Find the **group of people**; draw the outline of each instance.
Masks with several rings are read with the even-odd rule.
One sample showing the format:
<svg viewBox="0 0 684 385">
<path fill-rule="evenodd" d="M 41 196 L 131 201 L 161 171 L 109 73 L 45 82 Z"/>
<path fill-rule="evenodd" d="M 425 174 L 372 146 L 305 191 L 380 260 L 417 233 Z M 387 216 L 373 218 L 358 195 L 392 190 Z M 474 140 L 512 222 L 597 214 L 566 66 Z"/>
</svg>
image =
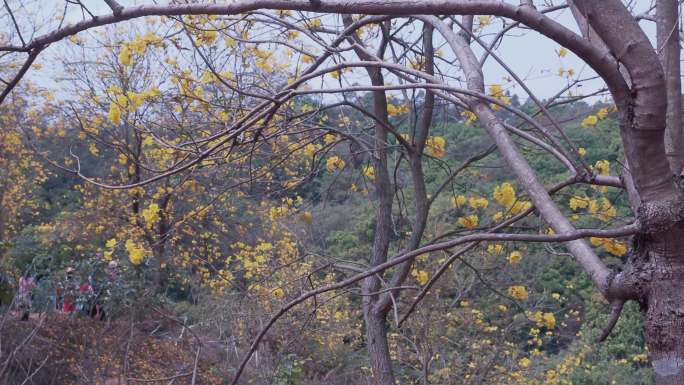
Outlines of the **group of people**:
<svg viewBox="0 0 684 385">
<path fill-rule="evenodd" d="M 70 314 L 76 312 L 83 312 L 97 319 L 104 320 L 105 314 L 100 299 L 103 290 L 101 286 L 94 284 L 91 277 L 81 283 L 75 276 L 75 271 L 74 267 L 68 267 L 65 271 L 64 279 L 54 283 L 54 295 L 50 295 L 50 302 L 54 304 L 54 309 L 59 312 Z M 17 293 L 14 303 L 15 307 L 21 314 L 21 320 L 28 320 L 32 309 L 36 290 L 39 286 L 39 282 L 30 274 L 26 274 L 19 279 Z M 104 270 L 108 280 L 115 281 L 118 277 L 118 265 L 116 261 L 111 261 Z"/>
</svg>

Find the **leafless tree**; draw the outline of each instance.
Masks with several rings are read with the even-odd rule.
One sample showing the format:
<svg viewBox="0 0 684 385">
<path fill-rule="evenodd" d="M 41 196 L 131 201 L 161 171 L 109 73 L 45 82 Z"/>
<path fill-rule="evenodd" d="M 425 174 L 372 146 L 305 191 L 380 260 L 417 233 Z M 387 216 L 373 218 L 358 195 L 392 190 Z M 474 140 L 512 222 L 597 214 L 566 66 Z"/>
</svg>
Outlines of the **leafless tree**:
<svg viewBox="0 0 684 385">
<path fill-rule="evenodd" d="M 269 328 L 288 310 L 315 295 L 362 281 L 366 335 L 376 383 L 383 385 L 395 384 L 387 341 L 386 318 L 395 306 L 394 302 L 415 258 L 423 253 L 490 240 L 540 242 L 563 242 L 614 310 L 607 333 L 614 324 L 625 301 L 638 301 L 648 314 L 645 329 L 658 385 L 684 384 L 684 264 L 682 253 L 684 246 L 684 206 L 678 184 L 684 162 L 682 127 L 678 6 L 677 0 L 657 0 L 655 16 L 645 15 L 640 18 L 657 22 L 657 48 L 653 47 L 631 10 L 619 0 L 577 0 L 546 9 L 537 9 L 531 0 L 516 4 L 495 0 L 388 0 L 254 0 L 223 3 L 122 6 L 113 0 L 106 1 L 112 13 L 96 16 L 85 15 L 83 19 L 25 40 L 21 22 L 7 5 L 8 35 L 15 37 L 0 48 L 3 55 L 25 55 L 23 64 L 5 81 L 0 103 L 4 100 L 45 48 L 81 31 L 146 16 L 222 15 L 229 16 L 267 10 L 289 10 L 341 15 L 358 14 L 369 15 L 356 19 L 344 15 L 342 27 L 324 32 L 335 36 L 326 49 L 296 81 L 254 106 L 246 118 L 213 136 L 219 143 L 188 149 L 189 156 L 172 169 L 131 185 L 102 187 L 123 188 L 152 182 L 186 170 L 220 150 L 243 132 L 258 132 L 257 122 L 270 116 L 288 100 L 303 94 L 372 90 L 373 110 L 367 112 L 375 123 L 371 147 L 375 176 L 377 208 L 372 254 L 369 269 L 337 283 L 306 292 L 283 307 L 260 332 L 232 382 L 236 384 L 245 365 Z M 574 145 L 565 139 L 563 130 L 534 95 L 540 112 L 554 133 L 535 119 L 486 95 L 482 63 L 471 46 L 480 42 L 472 30 L 472 15 L 494 15 L 526 26 L 565 47 L 587 63 L 604 81 L 619 111 L 619 124 L 627 165 L 619 178 L 598 175 L 581 160 Z M 422 173 L 422 157 L 436 99 L 473 112 L 495 144 L 499 154 L 526 191 L 533 207 L 496 228 L 425 245 L 423 235 L 430 204 Z M 632 224 L 611 230 L 577 229 L 553 201 L 550 195 L 562 187 L 578 183 L 609 185 L 627 190 L 635 217 Z M 388 255 L 392 225 L 393 186 L 386 146 L 391 135 L 404 145 L 416 199 L 411 238 L 405 250 L 394 256 Z M 563 184 L 546 189 L 510 134 L 521 134 L 498 117 L 491 107 L 492 102 L 510 110 L 538 131 L 525 138 L 561 159 L 573 175 Z M 387 91 L 415 88 L 427 90 L 422 107 L 414 112 L 418 118 L 411 144 L 394 132 L 387 118 Z M 392 19 L 409 19 L 422 23 L 422 54 L 427 60 L 420 70 L 406 67 L 386 53 L 393 35 Z M 634 242 L 623 271 L 614 271 L 606 265 L 584 239 L 589 236 L 612 237 L 633 235 Z M 325 74 L 351 67 L 365 68 L 370 85 L 318 90 L 297 89 L 303 82 Z M 441 37 L 455 59 L 465 87 L 456 87 L 435 65 L 433 34 Z M 555 231 L 555 235 L 504 233 L 499 230 L 534 211 Z M 563 7 L 570 7 L 582 35 L 578 35 L 545 14 Z M 358 38 L 356 30 L 370 23 L 380 24 L 380 43 L 373 51 Z M 355 53 L 355 58 L 324 67 L 328 59 L 344 48 Z M 388 281 L 382 277 L 382 273 L 391 266 L 397 266 Z M 402 80 L 398 85 L 386 85 L 385 75 Z M 506 64 L 490 48 L 487 55 Z M 512 74 L 524 89 L 524 81 Z M 390 290 L 382 291 L 384 281 Z"/>
</svg>

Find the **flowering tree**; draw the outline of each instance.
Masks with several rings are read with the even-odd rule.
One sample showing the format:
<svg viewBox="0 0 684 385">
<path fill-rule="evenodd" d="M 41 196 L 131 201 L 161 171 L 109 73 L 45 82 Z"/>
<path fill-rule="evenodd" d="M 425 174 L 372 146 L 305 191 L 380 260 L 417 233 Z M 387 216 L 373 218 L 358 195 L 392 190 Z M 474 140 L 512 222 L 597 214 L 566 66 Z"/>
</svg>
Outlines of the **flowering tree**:
<svg viewBox="0 0 684 385">
<path fill-rule="evenodd" d="M 602 339 L 611 331 L 626 301 L 637 300 L 647 314 L 645 330 L 658 385 L 684 382 L 683 300 L 681 259 L 683 206 L 678 183 L 683 164 L 677 1 L 661 0 L 647 14 L 635 16 L 620 0 L 574 1 L 538 9 L 531 0 L 515 4 L 494 0 L 393 1 L 259 0 L 233 2 L 127 6 L 108 0 L 109 11 L 99 16 L 78 1 L 65 4 L 65 8 L 78 7 L 84 18 L 37 34 L 20 13 L 27 10 L 7 5 L 5 39 L 0 50 L 13 59 L 24 54 L 25 60 L 4 82 L 0 103 L 9 103 L 14 88 L 46 48 L 66 39 L 87 46 L 99 28 L 144 17 L 163 16 L 160 28 L 127 41 L 114 41 L 109 45 L 122 71 L 133 70 L 155 45 L 166 51 L 150 69 L 171 79 L 172 83 L 140 88 L 121 86 L 106 89 L 108 102 L 92 97 L 102 111 L 88 118 L 120 126 L 160 92 L 169 92 L 164 102 L 170 111 L 154 116 L 165 137 L 133 123 L 131 130 L 151 137 L 148 149 L 143 138 L 134 154 L 153 159 L 144 176 L 133 180 L 106 180 L 88 175 L 78 165 L 60 164 L 63 168 L 109 190 L 136 189 L 171 178 L 183 178 L 205 165 L 242 169 L 251 182 L 258 175 L 272 181 L 274 161 L 251 164 L 255 146 L 268 146 L 270 152 L 284 151 L 279 159 L 305 159 L 310 166 L 326 155 L 325 168 L 334 174 L 357 161 L 362 180 L 350 188 L 357 191 L 365 181 L 375 206 L 372 243 L 364 268 L 286 297 L 282 287 L 272 293 L 286 300 L 255 337 L 232 381 L 237 383 L 247 363 L 273 325 L 296 306 L 360 282 L 366 343 L 376 384 L 395 384 L 387 318 L 399 312 L 397 301 L 411 276 L 421 287 L 397 325 L 413 311 L 449 266 L 467 252 L 488 241 L 492 253 L 502 252 L 504 243 L 562 243 L 610 305 L 613 314 Z M 618 176 L 611 174 L 610 163 L 603 159 L 591 166 L 551 110 L 558 98 L 541 101 L 495 50 L 508 32 L 523 25 L 560 44 L 558 55 L 576 54 L 604 81 L 614 104 L 583 118 L 581 125 L 590 128 L 616 111 L 625 159 Z M 424 165 L 444 158 L 448 144 L 443 135 L 431 135 L 439 108 L 449 114 L 457 113 L 489 134 L 494 147 L 464 160 L 429 191 Z M 469 166 L 495 151 L 516 180 L 495 186 L 492 207 L 485 197 L 456 191 L 448 199 L 459 215 L 450 228 L 430 228 L 436 214 L 431 209 Z M 542 150 L 566 168 L 562 180 L 546 187 L 514 136 Z M 509 72 L 510 83 L 526 92 L 535 107 L 526 111 L 515 106 L 501 84 L 487 83 L 482 64 L 492 60 Z M 618 212 L 605 193 L 608 187 L 627 191 L 632 219 L 622 226 L 603 227 L 614 222 Z M 589 213 L 594 221 L 579 229 L 569 211 L 551 196 L 570 187 L 569 209 Z M 421 267 L 421 255 L 444 250 L 448 255 L 432 273 Z M 306 184 L 308 172 L 291 169 L 281 183 L 286 189 Z M 581 36 L 548 15 L 569 7 Z M 656 21 L 658 50 L 654 49 L 637 19 Z M 185 116 L 202 115 L 206 129 L 187 133 Z M 481 33 L 494 17 L 505 20 L 504 27 L 489 39 Z M 507 296 L 523 302 L 530 294 L 522 284 L 507 287 Z M 622 269 L 614 270 L 599 256 L 603 253 L 626 257 Z M 516 226 L 534 216 L 544 225 L 542 233 Z M 338 128 L 326 124 L 324 112 L 338 109 L 342 114 Z M 291 205 L 286 199 L 283 206 L 270 208 L 271 219 L 283 217 Z M 555 319 L 542 313 L 533 316 L 538 323 L 553 330 Z M 570 80 L 564 94 L 581 82 L 570 69 L 559 72 Z M 312 95 L 338 95 L 338 100 L 322 98 L 314 106 L 300 101 Z M 148 206 L 144 221 L 155 222 L 159 207 Z M 131 157 L 127 147 L 123 164 L 140 165 L 144 159 Z M 411 195 L 412 208 L 403 207 L 403 192 Z M 514 249 L 508 257 L 513 264 L 523 256 Z M 630 249 L 617 238 L 634 236 Z M 104 147 L 120 148 L 118 141 L 101 142 Z M 407 224 L 404 233 L 397 235 L 397 221 Z M 367 91 L 367 103 L 353 96 Z M 497 204 L 490 221 L 483 216 Z M 350 152 L 339 151 L 341 143 L 348 143 Z M 577 185 L 597 186 L 588 191 Z"/>
</svg>

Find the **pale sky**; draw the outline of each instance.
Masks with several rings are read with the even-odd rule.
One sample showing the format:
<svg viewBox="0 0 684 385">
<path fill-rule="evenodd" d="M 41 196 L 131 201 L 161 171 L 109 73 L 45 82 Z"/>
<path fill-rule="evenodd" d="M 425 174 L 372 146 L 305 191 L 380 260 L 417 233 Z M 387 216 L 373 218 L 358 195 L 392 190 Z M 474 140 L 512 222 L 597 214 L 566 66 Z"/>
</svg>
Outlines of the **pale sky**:
<svg viewBox="0 0 684 385">
<path fill-rule="evenodd" d="M 526 80 L 529 87 L 541 98 L 551 97 L 567 84 L 567 79 L 558 76 L 559 69 L 572 69 L 577 77 L 584 78 L 592 76 L 593 72 L 581 61 L 571 53 L 561 59 L 556 53 L 560 46 L 549 39 L 529 30 L 515 29 L 512 37 L 507 37 L 496 51 L 516 73 L 520 77 Z M 56 68 L 49 68 L 50 64 L 55 62 L 50 58 L 51 49 L 53 55 L 60 47 L 54 46 L 38 60 L 46 69 L 39 71 L 31 71 L 28 76 L 41 84 L 49 84 L 51 80 L 45 79 L 51 72 L 60 70 Z M 504 78 L 509 74 L 490 57 L 484 68 L 486 83 L 505 83 Z M 565 26 L 577 32 L 571 13 L 568 9 L 552 13 L 552 17 Z M 40 14 L 56 14 L 55 9 L 65 3 L 61 0 L 46 0 L 37 2 Z M 109 13 L 109 9 L 102 0 L 83 0 L 92 12 L 99 14 Z M 501 28 L 502 20 L 494 18 L 491 25 L 485 28 L 482 36 L 486 41 Z M 587 83 L 580 89 L 582 93 L 589 93 L 601 87 L 602 83 L 599 80 Z M 651 0 L 638 0 L 634 2 L 637 12 L 642 12 L 650 6 Z M 650 21 L 642 21 L 641 25 L 652 38 L 655 33 L 655 27 Z M 66 21 L 79 20 L 80 14 L 75 6 L 67 15 Z M 507 89 L 520 96 L 523 101 L 528 97 L 521 88 L 508 86 Z M 151 2 L 139 0 L 120 0 L 122 5 L 131 5 Z M 473 42 L 473 46 L 478 54 L 483 51 Z"/>
</svg>

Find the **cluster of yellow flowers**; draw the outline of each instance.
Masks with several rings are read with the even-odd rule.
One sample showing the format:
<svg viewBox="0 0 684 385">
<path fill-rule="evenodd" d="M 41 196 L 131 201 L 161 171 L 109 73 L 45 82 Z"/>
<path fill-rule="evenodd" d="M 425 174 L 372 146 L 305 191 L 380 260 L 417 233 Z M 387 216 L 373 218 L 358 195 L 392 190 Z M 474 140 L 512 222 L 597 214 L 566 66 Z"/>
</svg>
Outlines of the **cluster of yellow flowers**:
<svg viewBox="0 0 684 385">
<path fill-rule="evenodd" d="M 440 136 L 431 137 L 427 138 L 426 143 L 426 149 L 429 154 L 437 158 L 442 158 L 445 154 L 445 139 Z"/>
<path fill-rule="evenodd" d="M 466 199 L 464 195 L 456 195 L 458 196 L 453 196 L 451 199 L 451 203 L 454 208 L 459 208 L 463 206 L 466 202 Z"/>
<path fill-rule="evenodd" d="M 575 73 L 574 69 L 570 68 L 566 70 L 565 68 L 561 67 L 558 71 L 558 75 L 561 77 L 565 76 L 569 78 L 573 77 Z"/>
<path fill-rule="evenodd" d="M 145 220 L 145 224 L 148 229 L 151 229 L 155 223 L 156 223 L 161 219 L 160 214 L 160 208 L 157 203 L 152 203 L 146 208 L 142 210 L 142 215 Z"/>
<path fill-rule="evenodd" d="M 570 198 L 569 203 L 570 208 L 574 211 L 581 209 L 587 208 L 589 205 L 591 200 L 589 198 L 583 197 L 574 196 Z"/>
<path fill-rule="evenodd" d="M 112 260 L 112 256 L 115 248 L 118 242 L 116 238 L 110 238 L 105 244 L 106 249 L 103 254 L 104 261 L 108 261 Z"/>
<path fill-rule="evenodd" d="M 140 265 L 143 261 L 145 257 L 148 253 L 144 247 L 138 243 L 130 239 L 125 242 L 125 247 L 128 254 L 129 260 L 133 265 Z"/>
<path fill-rule="evenodd" d="M 304 147 L 303 152 L 305 156 L 310 157 L 314 157 L 315 154 L 322 149 L 322 145 L 320 144 L 309 143 Z"/>
<path fill-rule="evenodd" d="M 472 197 L 468 199 L 468 202 L 469 206 L 475 209 L 482 208 L 487 208 L 489 204 L 488 200 L 486 198 L 482 197 Z"/>
<path fill-rule="evenodd" d="M 332 156 L 327 159 L 326 163 L 326 167 L 329 172 L 333 172 L 337 170 L 341 170 L 345 167 L 346 163 L 345 162 L 341 157 L 337 156 Z"/>
<path fill-rule="evenodd" d="M 593 169 L 601 175 L 610 175 L 610 162 L 607 160 L 600 160 L 595 163 Z"/>
<path fill-rule="evenodd" d="M 424 285 L 428 282 L 429 278 L 429 276 L 427 272 L 423 270 L 415 269 L 411 270 L 411 274 L 416 280 L 420 285 Z"/>
<path fill-rule="evenodd" d="M 590 243 L 594 246 L 603 248 L 607 252 L 611 254 L 619 257 L 624 256 L 627 252 L 627 247 L 624 243 L 620 241 L 615 239 L 608 238 L 590 237 Z"/>
<path fill-rule="evenodd" d="M 199 43 L 203 45 L 210 45 L 214 43 L 216 41 L 218 34 L 216 30 L 205 30 L 207 31 L 202 31 L 197 38 Z"/>
<path fill-rule="evenodd" d="M 482 16 L 478 16 L 478 21 L 480 29 L 481 28 L 488 26 L 490 23 L 491 25 L 491 16 L 487 15 L 480 15 Z"/>
<path fill-rule="evenodd" d="M 464 216 L 459 218 L 458 221 L 459 224 L 469 229 L 473 229 L 476 228 L 479 222 L 479 218 L 478 216 L 473 214 L 473 215 Z"/>
<path fill-rule="evenodd" d="M 604 119 L 612 112 L 617 112 L 617 108 L 614 104 L 613 106 L 601 108 L 595 115 L 590 115 L 584 118 L 581 123 L 581 127 L 586 128 L 592 127 L 596 125 L 599 121 Z"/>
<path fill-rule="evenodd" d="M 271 207 L 269 210 L 269 219 L 272 221 L 276 221 L 277 219 L 285 217 L 289 211 L 289 208 L 286 206 L 277 206 L 275 207 Z"/>
<path fill-rule="evenodd" d="M 500 204 L 505 207 L 511 207 L 515 203 L 516 199 L 516 194 L 514 188 L 509 182 L 505 182 L 500 185 L 496 186 L 493 193 L 494 199 Z"/>
<path fill-rule="evenodd" d="M 465 118 L 465 125 L 469 125 L 476 121 L 477 120 L 477 116 L 471 111 L 462 111 L 460 115 Z"/>
<path fill-rule="evenodd" d="M 367 177 L 368 179 L 373 180 L 375 179 L 375 171 L 373 166 L 364 166 L 363 169 L 363 175 Z"/>
<path fill-rule="evenodd" d="M 320 18 L 316 18 L 308 20 L 308 24 L 310 29 L 314 29 L 319 28 L 322 26 L 322 22 Z"/>
<path fill-rule="evenodd" d="M 121 115 L 124 110 L 134 110 L 140 107 L 147 101 L 155 98 L 160 95 L 159 89 L 155 88 L 142 92 L 137 93 L 132 91 L 127 91 L 125 94 L 119 87 L 113 86 L 106 89 L 112 99 L 108 113 L 109 120 L 114 124 L 119 124 L 121 121 Z"/>
<path fill-rule="evenodd" d="M 545 327 L 549 330 L 555 329 L 556 321 L 554 314 L 546 312 L 536 311 L 528 316 L 530 320 L 536 322 L 537 326 L 541 327 Z"/>
<path fill-rule="evenodd" d="M 507 290 L 508 295 L 515 299 L 520 300 L 526 300 L 529 298 L 529 294 L 527 290 L 524 286 L 518 285 L 512 285 L 514 286 L 510 286 Z"/>
<path fill-rule="evenodd" d="M 586 197 L 574 196 L 569 199 L 569 206 L 574 211 L 581 209 L 588 209 L 589 212 L 602 221 L 606 222 L 611 220 L 618 214 L 616 209 L 607 198 L 603 197 L 597 200 L 591 199 Z"/>
<path fill-rule="evenodd" d="M 149 45 L 161 46 L 163 43 L 161 39 L 152 32 L 148 32 L 143 36 L 137 35 L 133 41 L 122 45 L 118 58 L 120 63 L 124 66 L 129 66 L 133 64 L 133 54 L 140 56 L 144 56 Z"/>
<path fill-rule="evenodd" d="M 388 103 L 387 106 L 387 112 L 389 116 L 394 116 L 401 115 L 405 114 L 409 112 L 409 108 L 407 104 L 400 104 L 396 105 L 392 103 Z"/>
<path fill-rule="evenodd" d="M 505 105 L 509 105 L 511 102 L 511 98 L 505 94 L 501 86 L 502 85 L 494 84 L 489 87 L 489 95 L 501 102 L 501 104 Z M 491 108 L 494 110 L 498 110 L 502 107 L 498 104 L 491 103 Z"/>
<path fill-rule="evenodd" d="M 508 257 L 508 262 L 511 264 L 516 264 L 522 261 L 522 254 L 521 252 L 516 250 L 511 252 Z"/>
<path fill-rule="evenodd" d="M 489 244 L 487 248 L 487 252 L 491 254 L 499 254 L 503 252 L 504 248 L 505 247 L 501 244 L 497 244 L 499 243 L 495 244 Z"/>
<path fill-rule="evenodd" d="M 612 205 L 608 199 L 604 197 L 600 199 L 600 203 L 594 200 L 591 201 L 589 207 L 589 212 L 597 216 L 601 220 L 605 222 L 609 221 L 617 215 L 616 208 Z"/>
<path fill-rule="evenodd" d="M 515 190 L 511 183 L 505 182 L 495 187 L 493 195 L 494 199 L 508 211 L 513 214 L 518 214 L 528 209 L 532 206 L 531 202 L 525 201 L 518 201 Z M 503 213 L 497 213 L 494 218 L 497 220 L 503 217 Z"/>
</svg>

